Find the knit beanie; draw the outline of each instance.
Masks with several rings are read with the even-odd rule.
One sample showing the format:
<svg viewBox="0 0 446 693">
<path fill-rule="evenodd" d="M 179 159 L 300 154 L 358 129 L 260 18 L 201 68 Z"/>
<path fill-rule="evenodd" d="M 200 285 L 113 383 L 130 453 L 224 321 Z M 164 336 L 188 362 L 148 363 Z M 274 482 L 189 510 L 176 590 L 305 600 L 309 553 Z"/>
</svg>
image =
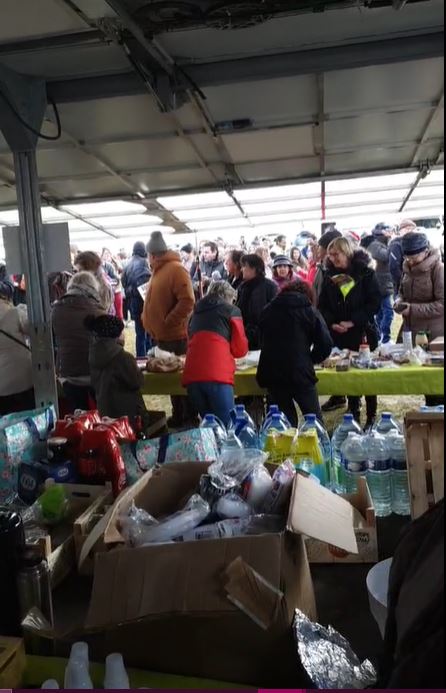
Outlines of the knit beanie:
<svg viewBox="0 0 446 693">
<path fill-rule="evenodd" d="M 328 231 L 322 235 L 318 242 L 319 246 L 327 250 L 332 241 L 338 238 L 342 238 L 342 234 L 336 230 Z"/>
<path fill-rule="evenodd" d="M 143 242 L 136 242 L 134 245 L 133 250 L 133 254 L 134 256 L 138 256 L 144 258 L 148 257 L 147 256 L 146 248 Z"/>
<path fill-rule="evenodd" d="M 416 255 L 421 253 L 429 248 L 429 242 L 427 237 L 424 233 L 416 232 L 411 232 L 402 237 L 402 250 L 404 256 L 411 256 Z"/>
<path fill-rule="evenodd" d="M 124 324 L 122 320 L 116 317 L 109 315 L 104 315 L 96 317 L 90 315 L 84 320 L 85 327 L 97 337 L 115 339 L 119 338 L 124 329 Z"/>
<path fill-rule="evenodd" d="M 147 252 L 154 255 L 159 254 L 165 253 L 168 249 L 161 232 L 156 231 L 151 234 L 151 238 L 147 245 Z"/>
</svg>

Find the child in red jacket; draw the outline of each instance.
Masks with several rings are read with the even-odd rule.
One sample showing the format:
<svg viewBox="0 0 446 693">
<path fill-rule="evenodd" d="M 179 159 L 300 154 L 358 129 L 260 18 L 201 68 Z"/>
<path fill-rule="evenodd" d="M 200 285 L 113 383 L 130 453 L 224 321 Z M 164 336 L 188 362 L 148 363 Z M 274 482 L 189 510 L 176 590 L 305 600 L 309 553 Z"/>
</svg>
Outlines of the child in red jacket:
<svg viewBox="0 0 446 693">
<path fill-rule="evenodd" d="M 197 304 L 189 325 L 189 339 L 185 366 L 182 382 L 187 388 L 190 399 L 203 418 L 207 414 L 215 414 L 226 426 L 230 420 L 230 413 L 234 406 L 234 387 L 235 359 L 244 357 L 248 351 L 248 343 L 240 310 L 233 305 L 237 295 L 235 290 L 225 281 L 211 283 L 207 296 Z"/>
</svg>

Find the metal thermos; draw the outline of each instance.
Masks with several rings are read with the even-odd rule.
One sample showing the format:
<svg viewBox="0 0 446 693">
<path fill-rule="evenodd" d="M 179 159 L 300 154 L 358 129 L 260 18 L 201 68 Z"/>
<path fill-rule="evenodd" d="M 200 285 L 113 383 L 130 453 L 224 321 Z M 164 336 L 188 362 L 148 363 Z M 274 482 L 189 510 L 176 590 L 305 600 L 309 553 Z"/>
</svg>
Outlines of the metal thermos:
<svg viewBox="0 0 446 693">
<path fill-rule="evenodd" d="M 21 561 L 25 546 L 25 537 L 22 519 L 17 513 L 9 511 L 0 511 L 0 634 L 12 637 L 21 636 L 21 614 L 19 602 L 17 580 Z"/>
<path fill-rule="evenodd" d="M 53 608 L 50 575 L 47 562 L 31 550 L 26 550 L 23 556 L 19 573 L 18 574 L 18 590 L 22 621 L 29 613 L 33 609 L 37 609 L 52 628 L 54 624 Z M 27 651 L 32 654 L 43 654 L 42 649 L 42 643 L 39 637 L 25 631 L 25 640 L 27 644 Z"/>
</svg>

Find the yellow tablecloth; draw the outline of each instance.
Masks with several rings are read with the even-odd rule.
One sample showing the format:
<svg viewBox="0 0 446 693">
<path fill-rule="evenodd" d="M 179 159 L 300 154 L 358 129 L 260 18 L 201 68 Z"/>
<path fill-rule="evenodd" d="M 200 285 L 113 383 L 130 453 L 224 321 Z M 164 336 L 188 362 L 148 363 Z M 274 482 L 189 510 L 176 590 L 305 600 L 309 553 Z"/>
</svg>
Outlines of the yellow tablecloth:
<svg viewBox="0 0 446 693">
<path fill-rule="evenodd" d="M 334 370 L 324 370 L 317 373 L 319 379 L 318 390 L 320 395 L 419 395 L 429 395 L 444 396 L 444 368 L 405 366 L 397 369 L 381 369 L 373 371 L 351 369 L 344 373 L 339 373 Z M 180 395 L 185 393 L 180 383 L 181 373 L 146 373 L 143 393 L 147 395 Z M 237 372 L 235 380 L 235 388 L 237 396 L 249 396 L 265 394 L 263 390 L 257 385 L 255 368 L 247 371 Z"/>
</svg>

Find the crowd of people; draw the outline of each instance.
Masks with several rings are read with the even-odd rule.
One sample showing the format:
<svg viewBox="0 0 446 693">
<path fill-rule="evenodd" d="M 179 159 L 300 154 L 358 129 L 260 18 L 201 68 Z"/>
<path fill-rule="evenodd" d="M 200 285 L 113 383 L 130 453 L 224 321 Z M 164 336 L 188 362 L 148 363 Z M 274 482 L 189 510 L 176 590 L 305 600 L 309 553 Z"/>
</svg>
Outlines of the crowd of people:
<svg viewBox="0 0 446 693">
<path fill-rule="evenodd" d="M 289 245 L 287 237 L 255 239 L 249 247 L 243 238 L 238 246 L 229 246 L 221 239 L 203 242 L 198 249 L 189 244 L 172 251 L 159 231 L 153 232 L 148 243 L 136 242 L 130 258 L 124 251 L 115 256 L 107 248 L 100 254 L 72 249 L 72 271 L 50 275 L 49 284 L 58 378 L 70 408 L 85 409 L 97 402 L 102 415 L 148 419 L 141 393 L 142 378 L 135 359 L 124 351 L 124 325 L 134 322 L 136 358 L 144 358 L 152 345 L 186 358 L 183 382 L 189 396 L 172 398 L 171 428 L 196 425 L 200 414 L 214 413 L 226 424 L 234 404 L 235 359 L 245 356 L 248 351 L 261 351 L 257 379 L 295 426 L 297 422 L 296 404 L 303 414 L 316 413 L 321 419 L 324 412 L 347 406 L 359 422 L 361 413 L 361 398 L 336 395 L 320 408 L 316 385 L 315 365 L 324 361 L 335 347 L 357 351 L 366 342 L 372 349 L 390 342 L 395 314 L 402 316 L 405 328 L 414 332 L 424 330 L 433 338 L 444 333 L 444 267 L 440 252 L 430 247 L 426 235 L 407 219 L 397 230 L 381 223 L 362 238 L 330 228 L 319 239 L 309 234 L 306 242 Z M 29 408 L 33 401 L 31 355 L 27 337 L 27 317 L 22 294 L 27 291 L 21 278 L 8 276 L 6 267 L 0 267 L 0 414 Z M 377 397 L 366 397 L 366 428 L 373 424 L 377 411 Z"/>
</svg>

